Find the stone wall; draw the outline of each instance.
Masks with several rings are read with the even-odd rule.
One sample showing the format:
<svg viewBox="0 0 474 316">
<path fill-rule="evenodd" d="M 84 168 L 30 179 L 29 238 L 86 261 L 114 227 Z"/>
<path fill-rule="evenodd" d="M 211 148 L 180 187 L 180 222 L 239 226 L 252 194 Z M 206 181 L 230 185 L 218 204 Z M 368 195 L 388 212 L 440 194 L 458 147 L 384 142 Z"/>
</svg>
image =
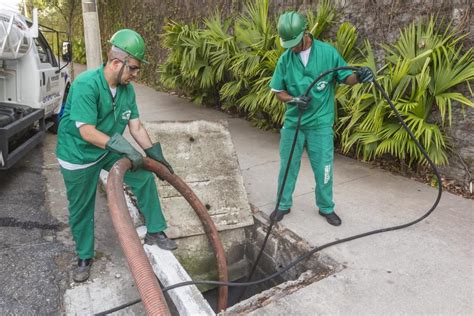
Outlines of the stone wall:
<svg viewBox="0 0 474 316">
<path fill-rule="evenodd" d="M 104 41 L 119 28 L 124 27 L 132 28 L 143 34 L 148 45 L 147 59 L 152 62 L 143 71 L 142 80 L 152 86 L 159 87 L 159 78 L 156 70 L 160 62 L 164 60 L 167 53 L 159 44 L 162 27 L 167 19 L 171 19 L 188 22 L 199 21 L 216 10 L 220 12 L 224 18 L 243 11 L 244 1 L 234 0 L 153 0 L 132 1 L 120 0 L 99 0 L 99 8 L 102 37 Z M 382 58 L 378 43 L 391 43 L 398 37 L 400 29 L 412 22 L 433 14 L 450 19 L 464 31 L 472 33 L 465 40 L 466 47 L 472 47 L 474 43 L 474 8 L 471 0 L 334 0 L 339 12 L 338 21 L 348 21 L 355 25 L 359 33 L 359 39 L 368 39 L 377 52 L 378 57 Z M 468 108 L 463 114 L 458 106 L 454 106 L 453 117 L 453 126 L 447 128 L 448 134 L 454 146 L 455 151 L 450 160 L 450 166 L 442 169 L 444 176 L 455 180 L 466 187 L 474 180 L 474 138 L 471 134 L 474 126 L 474 109 Z M 315 10 L 318 0 L 270 0 L 270 11 L 276 15 L 283 11 L 292 9 L 305 10 Z"/>
</svg>

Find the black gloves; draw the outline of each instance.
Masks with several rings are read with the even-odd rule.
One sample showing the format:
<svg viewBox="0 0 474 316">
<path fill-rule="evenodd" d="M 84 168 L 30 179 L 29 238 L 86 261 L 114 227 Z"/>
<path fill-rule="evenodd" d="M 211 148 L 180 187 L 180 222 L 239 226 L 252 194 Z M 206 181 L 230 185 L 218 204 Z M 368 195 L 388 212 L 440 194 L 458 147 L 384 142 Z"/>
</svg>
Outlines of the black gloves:
<svg viewBox="0 0 474 316">
<path fill-rule="evenodd" d="M 375 77 L 372 71 L 369 67 L 361 67 L 356 71 L 355 72 L 356 76 L 359 83 L 373 82 L 375 78 Z"/>
<path fill-rule="evenodd" d="M 132 170 L 135 171 L 143 166 L 143 158 L 140 152 L 138 152 L 121 134 L 115 133 L 109 140 L 106 144 L 106 147 L 109 151 L 121 154 L 125 154 L 127 158 L 131 160 L 132 164 Z"/>
<path fill-rule="evenodd" d="M 294 97 L 289 101 L 288 102 L 289 104 L 297 106 L 299 110 L 303 112 L 308 109 L 311 99 L 311 97 L 310 96 L 300 95 L 302 96 Z"/>
</svg>

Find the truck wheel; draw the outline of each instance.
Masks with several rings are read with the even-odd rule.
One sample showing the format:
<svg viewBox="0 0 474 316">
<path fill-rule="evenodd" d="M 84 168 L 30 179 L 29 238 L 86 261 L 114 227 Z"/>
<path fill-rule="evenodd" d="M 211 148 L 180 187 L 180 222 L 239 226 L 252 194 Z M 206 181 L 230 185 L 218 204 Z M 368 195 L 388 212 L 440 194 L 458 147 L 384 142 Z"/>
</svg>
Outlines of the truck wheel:
<svg viewBox="0 0 474 316">
<path fill-rule="evenodd" d="M 57 134 L 59 126 L 59 120 L 60 118 L 58 114 L 54 114 L 48 119 L 53 122 L 53 125 L 47 130 L 53 134 Z"/>
<path fill-rule="evenodd" d="M 53 123 L 53 125 L 47 130 L 53 134 L 57 134 L 61 117 L 63 113 L 66 100 L 67 100 L 68 93 L 70 88 L 70 84 L 69 83 L 66 87 L 63 97 L 61 108 L 59 113 L 57 114 L 52 115 L 50 119 Z"/>
</svg>

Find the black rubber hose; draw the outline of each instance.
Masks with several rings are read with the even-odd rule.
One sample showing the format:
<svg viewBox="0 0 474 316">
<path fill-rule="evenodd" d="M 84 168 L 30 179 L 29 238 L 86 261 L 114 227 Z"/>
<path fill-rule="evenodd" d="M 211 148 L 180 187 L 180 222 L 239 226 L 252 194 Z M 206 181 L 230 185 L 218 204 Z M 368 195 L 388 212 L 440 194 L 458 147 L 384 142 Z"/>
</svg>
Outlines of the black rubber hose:
<svg viewBox="0 0 474 316">
<path fill-rule="evenodd" d="M 301 125 L 302 116 L 304 112 L 300 110 L 298 117 L 297 124 L 287 165 L 285 171 L 280 190 L 278 196 L 276 205 L 273 213 L 276 217 L 279 214 L 277 214 L 286 183 L 287 178 L 292 160 L 297 139 Z M 250 282 L 255 272 L 262 255 L 265 248 L 273 227 L 276 220 L 273 216 L 269 216 L 271 221 L 263 242 L 262 246 L 252 267 L 249 275 L 246 282 Z M 315 84 L 325 76 L 330 73 L 340 70 L 357 70 L 357 67 L 344 66 L 342 67 L 333 68 L 322 73 L 309 85 L 304 94 L 304 96 L 308 96 L 308 95 Z M 244 287 L 239 296 L 237 301 L 241 301 L 248 287 Z"/>
<path fill-rule="evenodd" d="M 295 148 L 300 128 L 303 111 L 299 111 L 296 130 L 295 129 L 295 134 L 293 140 L 288 161 L 282 182 L 275 207 L 274 211 L 275 217 L 277 214 L 286 183 L 287 178 L 289 171 Z M 256 270 L 256 268 L 260 260 L 267 243 L 269 237 L 273 227 L 276 221 L 274 217 L 270 216 L 271 221 L 269 226 L 261 248 L 253 265 L 250 273 L 247 279 L 247 282 L 251 281 L 252 278 Z M 240 301 L 244 295 L 246 291 L 247 287 L 245 287 L 241 292 L 237 300 Z"/>
<path fill-rule="evenodd" d="M 424 214 L 420 217 L 408 223 L 371 231 L 359 234 L 331 242 L 315 248 L 297 258 L 289 264 L 271 275 L 261 279 L 249 282 L 243 282 L 239 283 L 235 282 L 230 282 L 223 284 L 217 281 L 187 281 L 163 288 L 163 292 L 182 286 L 203 284 L 214 285 L 241 286 L 250 286 L 259 284 L 270 280 L 280 275 L 315 253 L 319 251 L 332 246 L 368 236 L 401 229 L 411 226 L 421 221 L 430 215 L 438 205 L 442 194 L 442 181 L 438 170 L 426 151 L 416 138 L 411 130 L 406 124 L 384 89 L 374 79 L 373 83 L 375 87 L 382 95 L 396 115 L 396 116 L 400 123 L 410 136 L 429 163 L 438 180 L 438 195 L 432 207 Z M 306 91 L 305 95 L 307 95 L 311 89 L 322 77 L 334 71 L 347 69 L 352 70 L 357 70 L 357 67 L 339 67 L 327 71 L 318 76 L 308 88 Z"/>
<path fill-rule="evenodd" d="M 96 316 L 102 316 L 107 315 L 126 308 L 136 304 L 142 301 L 142 299 L 140 298 L 135 300 L 124 304 L 113 308 L 106 311 L 95 314 L 93 315 Z"/>
<path fill-rule="evenodd" d="M 296 259 L 274 273 L 264 278 L 258 280 L 245 282 L 230 282 L 208 281 L 190 281 L 178 283 L 161 289 L 164 292 L 183 286 L 204 284 L 211 285 L 224 285 L 232 287 L 244 287 L 251 286 L 266 282 L 284 273 L 302 261 L 319 251 L 332 246 L 358 239 L 364 237 L 381 233 L 402 229 L 413 225 L 421 221 L 430 215 L 437 207 L 441 198 L 442 192 L 442 183 L 440 174 L 436 166 L 426 151 L 416 138 L 411 130 L 406 124 L 384 89 L 374 79 L 373 83 L 375 87 L 382 95 L 396 115 L 400 123 L 408 133 L 430 165 L 438 181 L 438 194 L 435 201 L 429 210 L 420 217 L 408 223 L 367 232 L 348 237 L 324 244 L 324 245 L 314 248 Z M 357 70 L 357 67 L 339 67 L 327 71 L 318 76 L 306 90 L 305 95 L 307 95 L 314 85 L 324 76 L 334 71 L 343 70 Z M 137 300 L 132 302 L 102 313 L 104 315 L 119 310 L 139 302 L 141 300 Z M 265 239 L 261 249 L 262 253 L 268 239 L 274 220 L 270 225 Z"/>
</svg>

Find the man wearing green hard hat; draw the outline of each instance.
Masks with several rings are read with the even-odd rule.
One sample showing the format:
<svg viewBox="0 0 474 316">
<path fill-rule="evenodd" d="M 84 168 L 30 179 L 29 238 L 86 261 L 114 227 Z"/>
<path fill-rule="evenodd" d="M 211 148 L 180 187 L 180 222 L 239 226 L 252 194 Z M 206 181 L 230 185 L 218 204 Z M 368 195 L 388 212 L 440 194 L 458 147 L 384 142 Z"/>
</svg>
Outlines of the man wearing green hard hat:
<svg viewBox="0 0 474 316">
<path fill-rule="evenodd" d="M 287 104 L 283 126 L 280 132 L 280 170 L 278 180 L 278 193 L 280 192 L 297 126 L 298 116 L 302 112 L 300 131 L 297 138 L 287 177 L 280 202 L 271 216 L 274 220 L 279 221 L 290 212 L 293 203 L 292 198 L 304 148 L 306 149 L 313 172 L 316 184 L 315 193 L 316 204 L 319 210 L 319 214 L 325 218 L 330 225 L 339 226 L 342 222 L 339 216 L 334 212 L 333 191 L 333 166 L 334 148 L 333 139 L 334 109 L 334 96 L 335 82 L 351 85 L 358 83 L 370 82 L 374 80 L 374 76 L 369 67 L 361 67 L 354 73 L 350 70 L 340 70 L 330 73 L 317 83 L 308 95 L 304 95 L 306 90 L 310 85 L 320 74 L 333 68 L 348 66 L 334 47 L 315 39 L 307 30 L 307 22 L 305 17 L 297 12 L 291 11 L 281 15 L 278 22 L 278 31 L 281 46 L 287 49 L 280 57 L 270 83 L 270 87 L 279 100 Z"/>
<path fill-rule="evenodd" d="M 73 281 L 82 282 L 88 279 L 94 253 L 94 216 L 96 191 L 101 169 L 108 171 L 117 160 L 126 157 L 132 161 L 132 170 L 125 174 L 124 180 L 137 198 L 139 208 L 145 219 L 147 230 L 145 240 L 146 244 L 155 244 L 164 249 L 172 250 L 177 248 L 175 242 L 167 237 L 164 230 L 168 227 L 162 212 L 153 173 L 140 168 L 143 164 L 143 156 L 122 135 L 127 125 L 132 137 L 145 152 L 146 156 L 162 163 L 173 173 L 173 169 L 163 156 L 160 143 L 152 143 L 139 118 L 134 89 L 129 83 L 137 78 L 142 63 L 145 63 L 145 44 L 143 38 L 135 31 L 128 29 L 121 29 L 109 39 L 110 46 L 107 62 L 99 68 L 83 72 L 74 80 L 69 92 L 59 127 L 56 153 L 64 180 L 68 199 L 69 219 L 78 259 L 78 263 L 73 272 Z"/>
</svg>

